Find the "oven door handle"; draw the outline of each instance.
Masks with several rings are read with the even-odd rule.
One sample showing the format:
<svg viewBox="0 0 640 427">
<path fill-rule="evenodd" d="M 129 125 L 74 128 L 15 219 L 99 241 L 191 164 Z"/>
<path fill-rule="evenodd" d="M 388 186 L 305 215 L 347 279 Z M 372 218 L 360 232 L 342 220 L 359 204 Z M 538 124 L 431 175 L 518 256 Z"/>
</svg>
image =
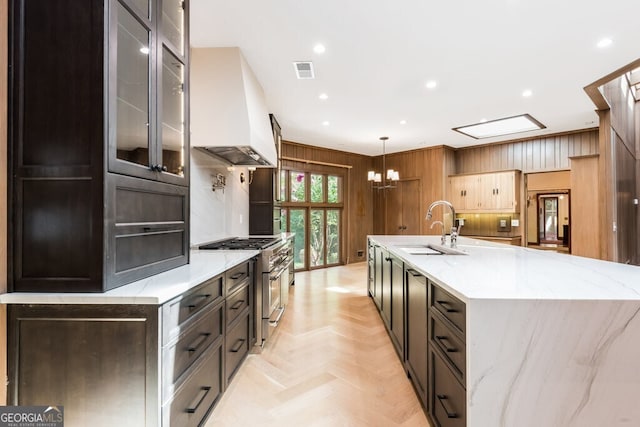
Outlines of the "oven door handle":
<svg viewBox="0 0 640 427">
<path fill-rule="evenodd" d="M 280 268 L 275 275 L 272 275 L 269 277 L 270 281 L 275 281 L 279 279 L 280 279 L 281 275 L 286 271 L 288 267 L 287 266 L 283 266 L 285 267 Z"/>
</svg>

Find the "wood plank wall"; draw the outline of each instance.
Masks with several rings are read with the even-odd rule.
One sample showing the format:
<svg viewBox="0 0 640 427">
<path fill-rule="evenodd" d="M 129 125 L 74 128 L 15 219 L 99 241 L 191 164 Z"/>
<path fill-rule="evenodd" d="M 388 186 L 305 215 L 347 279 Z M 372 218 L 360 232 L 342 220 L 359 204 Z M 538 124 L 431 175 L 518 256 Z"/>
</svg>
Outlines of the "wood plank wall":
<svg viewBox="0 0 640 427">
<path fill-rule="evenodd" d="M 4 29 L 0 33 L 0 156 L 0 293 L 5 293 L 7 289 L 7 174 L 7 79 L 8 59 L 7 38 L 7 24 L 8 4 L 7 0 L 0 0 L 0 29 Z M 7 378 L 6 363 L 7 346 L 6 341 L 6 306 L 0 304 L 0 378 Z M 6 387 L 0 387 L 0 405 L 6 405 Z"/>
<path fill-rule="evenodd" d="M 347 173 L 345 201 L 346 221 L 344 228 L 346 235 L 346 240 L 344 244 L 346 251 L 345 263 L 352 263 L 366 260 L 366 236 L 373 233 L 373 213 L 374 209 L 370 186 L 367 180 L 367 171 L 372 168 L 372 158 L 368 156 L 306 145 L 288 141 L 283 141 L 282 148 L 282 156 L 286 157 L 326 163 L 346 165 L 351 166 Z M 284 165 L 296 167 L 296 162 L 286 161 Z M 363 255 L 359 256 L 358 251 L 362 251 Z M 302 168 L 305 164 L 299 164 Z"/>
<path fill-rule="evenodd" d="M 518 169 L 524 173 L 553 171 L 570 169 L 569 157 L 598 154 L 598 129 L 590 129 L 583 131 L 554 135 L 536 138 L 515 140 L 502 143 L 458 149 L 456 153 L 456 166 L 455 173 L 459 174 Z"/>
<path fill-rule="evenodd" d="M 421 183 L 421 194 L 415 195 L 421 200 L 417 212 L 410 212 L 409 215 L 415 215 L 421 226 L 418 234 L 438 234 L 440 229 L 430 229 L 424 219 L 426 210 L 431 202 L 444 198 L 448 174 L 452 173 L 455 160 L 453 148 L 444 146 L 439 146 L 390 154 L 386 154 L 386 168 L 399 171 L 401 180 L 419 179 Z M 383 191 L 374 192 L 374 221 L 373 228 L 375 233 L 384 234 L 386 222 L 386 209 L 393 209 L 393 206 L 386 206 Z M 374 169 L 378 171 L 382 171 L 382 156 L 376 156 L 373 161 Z M 434 220 L 443 218 L 440 210 L 434 213 Z"/>
</svg>

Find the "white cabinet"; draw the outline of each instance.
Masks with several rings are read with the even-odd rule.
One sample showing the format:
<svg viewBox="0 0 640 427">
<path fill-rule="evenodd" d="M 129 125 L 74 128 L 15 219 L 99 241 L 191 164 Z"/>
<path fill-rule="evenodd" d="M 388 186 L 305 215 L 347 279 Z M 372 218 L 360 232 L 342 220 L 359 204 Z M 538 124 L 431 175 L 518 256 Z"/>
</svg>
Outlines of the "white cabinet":
<svg viewBox="0 0 640 427">
<path fill-rule="evenodd" d="M 519 212 L 520 179 L 521 173 L 516 170 L 512 171 L 467 175 L 450 176 L 448 189 L 449 199 L 458 213 L 471 212 L 479 213 L 484 212 L 509 212 L 514 213 Z"/>
</svg>

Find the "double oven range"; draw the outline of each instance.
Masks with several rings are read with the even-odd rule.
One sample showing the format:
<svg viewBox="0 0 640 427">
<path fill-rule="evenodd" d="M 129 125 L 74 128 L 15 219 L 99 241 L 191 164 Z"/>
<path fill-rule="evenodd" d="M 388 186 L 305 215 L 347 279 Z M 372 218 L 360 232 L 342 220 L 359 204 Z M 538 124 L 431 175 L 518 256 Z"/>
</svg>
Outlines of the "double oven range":
<svg viewBox="0 0 640 427">
<path fill-rule="evenodd" d="M 199 246 L 200 250 L 260 250 L 255 270 L 255 322 L 256 352 L 260 349 L 276 327 L 283 314 L 288 301 L 288 293 L 289 287 L 293 282 L 293 246 L 291 240 L 273 236 L 264 237 L 230 238 Z"/>
</svg>

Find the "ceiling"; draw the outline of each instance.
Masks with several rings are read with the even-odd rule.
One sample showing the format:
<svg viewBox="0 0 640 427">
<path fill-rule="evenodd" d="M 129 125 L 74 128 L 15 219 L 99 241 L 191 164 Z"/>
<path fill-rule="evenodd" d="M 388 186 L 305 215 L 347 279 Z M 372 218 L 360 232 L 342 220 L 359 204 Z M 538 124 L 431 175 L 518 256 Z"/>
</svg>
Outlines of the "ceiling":
<svg viewBox="0 0 640 427">
<path fill-rule="evenodd" d="M 191 46 L 196 47 L 239 47 L 262 85 L 270 111 L 277 116 L 285 140 L 369 155 L 379 155 L 383 151 L 379 136 L 389 136 L 386 153 L 443 144 L 458 147 L 594 127 L 598 124 L 594 106 L 582 88 L 640 57 L 640 28 L 637 17 L 637 0 L 619 0 L 608 2 L 597 0 L 462 0 L 453 2 L 358 0 L 326 0 L 320 1 L 290 0 L 191 0 Z M 496 138 L 476 140 L 453 131 L 454 127 L 516 115 L 528 113 L 547 127 L 543 130 Z M 316 77 L 312 80 L 297 80 L 293 61 L 313 61 Z M 604 49 L 596 46 L 602 38 L 609 38 L 614 42 Z M 327 48 L 323 54 L 314 53 L 313 47 L 320 42 Z M 438 85 L 431 90 L 424 85 L 433 79 Z M 533 93 L 528 98 L 521 95 L 526 89 Z M 323 92 L 329 96 L 325 101 L 318 98 Z"/>
</svg>

